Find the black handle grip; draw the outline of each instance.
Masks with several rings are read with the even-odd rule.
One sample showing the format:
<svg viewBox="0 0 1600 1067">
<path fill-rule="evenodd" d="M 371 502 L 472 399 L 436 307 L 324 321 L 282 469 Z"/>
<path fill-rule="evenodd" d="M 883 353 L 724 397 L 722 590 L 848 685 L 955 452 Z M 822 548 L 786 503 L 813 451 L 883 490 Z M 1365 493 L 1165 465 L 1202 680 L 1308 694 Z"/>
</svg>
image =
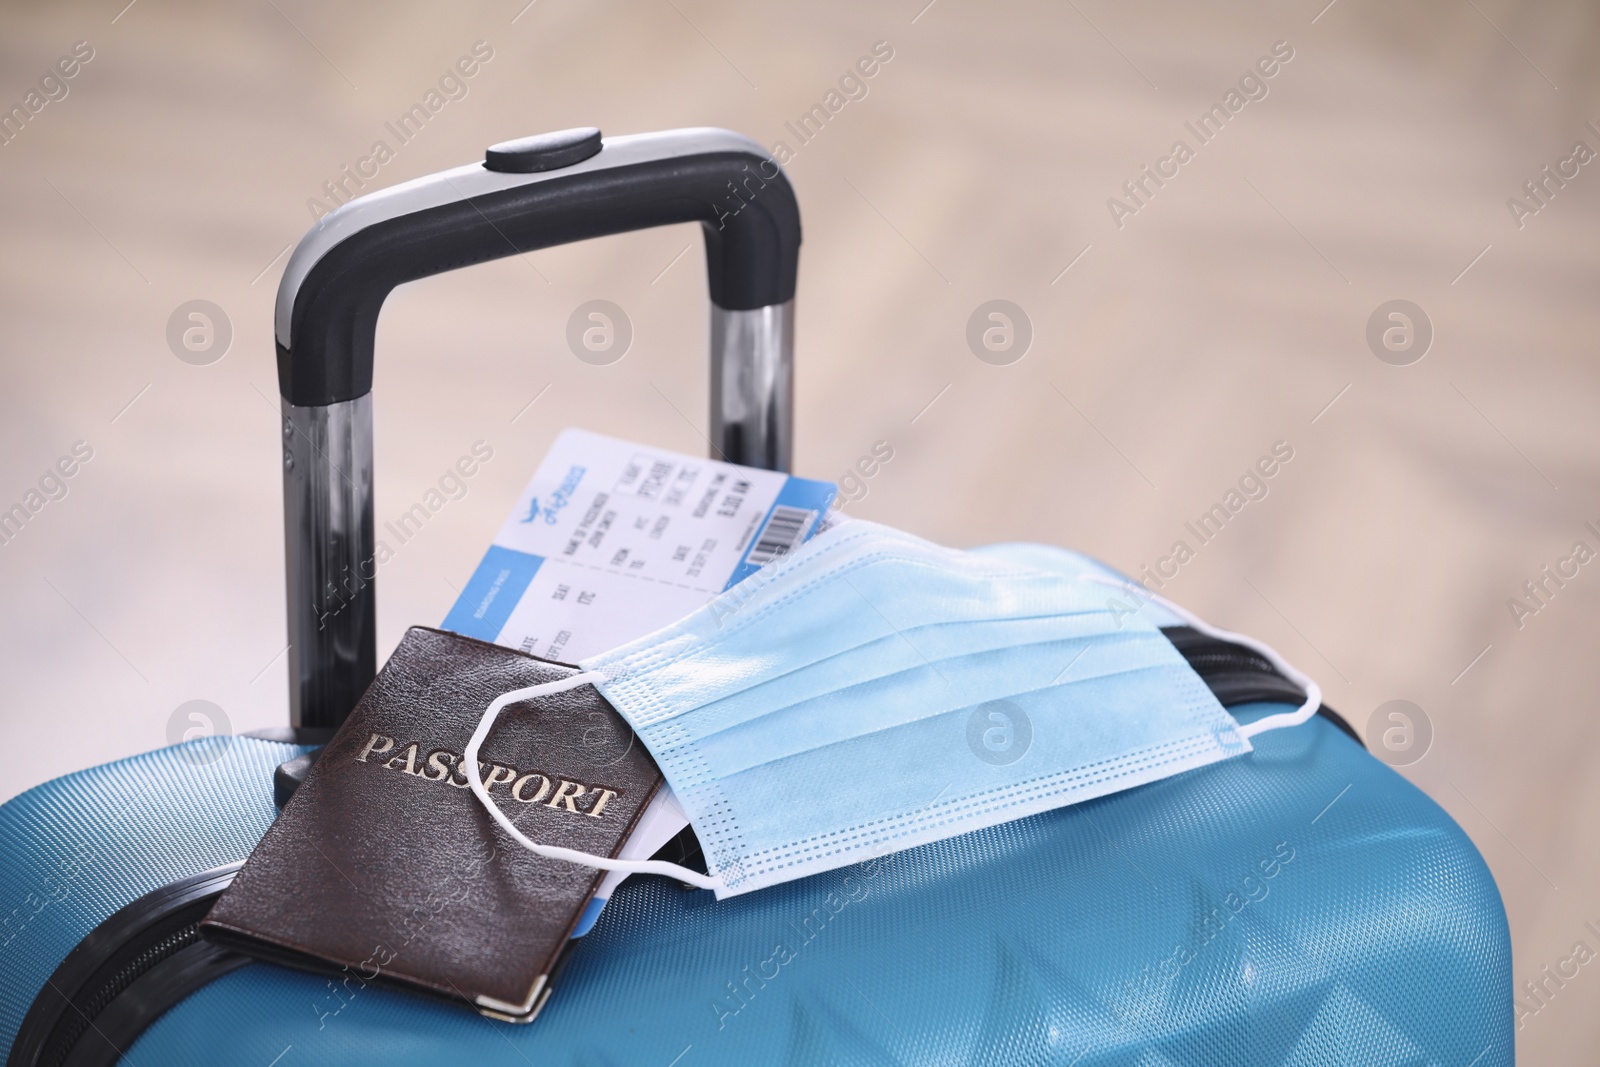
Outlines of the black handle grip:
<svg viewBox="0 0 1600 1067">
<path fill-rule="evenodd" d="M 782 304 L 794 297 L 801 232 L 795 194 L 778 165 L 753 141 L 725 130 L 693 129 L 606 139 L 598 152 L 571 165 L 530 172 L 509 172 L 503 152 L 494 169 L 475 163 L 348 202 L 306 235 L 291 258 L 279 290 L 276 327 L 280 392 L 295 406 L 322 406 L 358 398 L 371 391 L 376 324 L 383 301 L 396 285 L 471 264 L 587 238 L 685 221 L 703 223 L 712 301 L 725 310 L 747 310 Z"/>
</svg>

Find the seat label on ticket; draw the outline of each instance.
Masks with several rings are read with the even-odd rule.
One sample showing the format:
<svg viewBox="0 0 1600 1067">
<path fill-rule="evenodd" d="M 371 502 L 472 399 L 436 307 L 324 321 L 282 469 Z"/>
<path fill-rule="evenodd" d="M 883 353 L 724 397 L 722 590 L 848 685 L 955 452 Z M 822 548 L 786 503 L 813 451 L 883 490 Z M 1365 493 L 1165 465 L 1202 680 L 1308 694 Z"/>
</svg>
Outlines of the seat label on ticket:
<svg viewBox="0 0 1600 1067">
<path fill-rule="evenodd" d="M 443 624 L 445 629 L 559 661 L 572 662 L 609 649 L 682 618 L 759 568 L 808 539 L 826 513 L 837 490 L 833 484 L 658 449 L 570 428 L 557 438 Z"/>
</svg>

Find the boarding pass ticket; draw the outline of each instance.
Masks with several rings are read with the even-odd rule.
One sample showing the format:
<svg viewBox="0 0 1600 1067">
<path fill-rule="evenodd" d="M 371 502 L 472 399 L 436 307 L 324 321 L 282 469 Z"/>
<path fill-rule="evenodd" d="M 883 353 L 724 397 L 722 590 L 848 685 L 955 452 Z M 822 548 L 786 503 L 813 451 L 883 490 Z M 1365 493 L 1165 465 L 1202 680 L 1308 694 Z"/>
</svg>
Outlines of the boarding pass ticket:
<svg viewBox="0 0 1600 1067">
<path fill-rule="evenodd" d="M 445 629 L 553 660 L 574 662 L 633 640 L 682 618 L 816 532 L 836 494 L 836 485 L 655 448 L 570 428 L 555 441 L 444 622 Z M 663 787 L 620 852 L 621 858 L 645 859 L 688 824 L 669 788 Z M 587 932 L 622 876 L 614 872 L 605 879 L 573 936 Z"/>
</svg>

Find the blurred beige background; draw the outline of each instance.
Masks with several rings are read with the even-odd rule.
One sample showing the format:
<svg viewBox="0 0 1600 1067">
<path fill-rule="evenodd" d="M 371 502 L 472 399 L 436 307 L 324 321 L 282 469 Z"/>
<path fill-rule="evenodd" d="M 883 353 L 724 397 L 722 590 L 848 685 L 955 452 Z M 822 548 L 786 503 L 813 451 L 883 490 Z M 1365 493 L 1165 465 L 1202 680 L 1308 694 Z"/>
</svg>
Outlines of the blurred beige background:
<svg viewBox="0 0 1600 1067">
<path fill-rule="evenodd" d="M 20 104 L 58 59 L 86 40 L 94 56 L 0 153 L 0 506 L 10 507 L 80 440 L 94 456 L 0 553 L 0 676 L 5 680 L 0 798 L 80 767 L 165 744 L 173 711 L 190 699 L 215 702 L 237 732 L 285 722 L 282 539 L 271 312 L 284 253 L 313 220 L 307 205 L 480 40 L 493 57 L 382 170 L 372 188 L 478 158 L 491 141 L 587 123 L 617 133 L 711 123 L 787 144 L 806 228 L 798 308 L 799 472 L 834 479 L 882 439 L 895 453 L 851 511 L 956 545 L 1026 538 L 1070 545 L 1133 571 L 1155 561 L 1277 441 L 1294 457 L 1165 590 L 1219 624 L 1260 635 L 1321 680 L 1329 702 L 1360 728 L 1386 700 L 1413 700 L 1432 721 L 1432 749 L 1403 771 L 1453 814 L 1489 859 L 1510 910 L 1519 984 L 1566 954 L 1600 913 L 1597 687 L 1600 565 L 1585 566 L 1519 627 L 1506 603 L 1583 540 L 1600 549 L 1600 368 L 1596 363 L 1600 167 L 1584 166 L 1519 226 L 1506 202 L 1583 140 L 1600 150 L 1600 14 L 1585 4 L 1349 0 L 1191 5 L 908 2 L 741 5 L 700 0 L 325 5 L 293 0 L 107 3 L 8 5 L 0 15 L 0 105 Z M 412 624 L 439 623 L 554 433 L 570 424 L 699 452 L 705 420 L 706 286 L 696 230 L 681 226 L 534 254 L 402 288 L 380 321 L 376 400 L 379 521 L 405 510 L 478 438 L 493 443 L 495 460 L 381 573 L 380 655 Z M 1119 229 L 1106 202 L 1170 146 L 1280 40 L 1294 58 Z M 1585 971 L 1518 1034 L 1522 1063 L 1585 1063 L 1600 1036 L 1600 978 Z M 596 297 L 623 305 L 636 330 L 627 358 L 606 368 L 579 363 L 562 338 L 571 309 Z M 164 340 L 168 315 L 192 298 L 225 308 L 235 335 L 226 357 L 207 367 L 180 362 Z M 980 362 L 964 340 L 969 314 L 996 297 L 1022 306 L 1035 334 L 1025 358 L 1004 367 Z M 1420 304 L 1436 333 L 1425 359 L 1393 367 L 1367 347 L 1367 318 L 1391 298 Z M 881 40 L 894 56 L 809 145 L 785 131 Z"/>
</svg>

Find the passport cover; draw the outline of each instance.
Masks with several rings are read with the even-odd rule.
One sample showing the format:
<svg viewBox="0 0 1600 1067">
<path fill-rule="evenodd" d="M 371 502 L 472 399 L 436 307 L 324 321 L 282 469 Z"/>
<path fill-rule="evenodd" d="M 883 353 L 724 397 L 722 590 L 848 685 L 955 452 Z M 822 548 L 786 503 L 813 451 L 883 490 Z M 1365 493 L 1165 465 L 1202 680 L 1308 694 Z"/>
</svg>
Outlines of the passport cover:
<svg viewBox="0 0 1600 1067">
<path fill-rule="evenodd" d="M 565 678 L 578 669 L 443 631 L 418 627 L 410 630 L 201 926 L 204 936 L 259 958 L 339 976 L 353 989 L 373 981 L 467 1002 L 483 1014 L 511 1021 L 530 1022 L 544 1003 L 573 928 L 606 872 L 534 855 L 501 832 L 467 786 L 459 757 L 489 702 L 506 691 Z M 626 723 L 592 685 L 507 706 L 481 748 L 480 773 L 492 799 L 534 840 L 615 857 L 662 780 L 662 774 Z"/>
</svg>

